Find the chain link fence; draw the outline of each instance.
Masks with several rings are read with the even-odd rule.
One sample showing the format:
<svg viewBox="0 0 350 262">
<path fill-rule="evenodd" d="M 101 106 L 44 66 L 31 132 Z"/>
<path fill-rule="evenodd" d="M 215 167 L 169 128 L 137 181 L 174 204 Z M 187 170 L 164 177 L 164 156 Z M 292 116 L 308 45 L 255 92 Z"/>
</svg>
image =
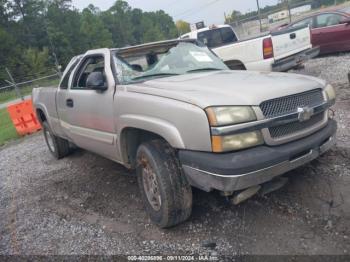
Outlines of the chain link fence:
<svg viewBox="0 0 350 262">
<path fill-rule="evenodd" d="M 0 146 L 4 144 L 5 142 L 18 137 L 16 130 L 8 113 L 7 108 L 9 105 L 14 104 L 20 102 L 25 99 L 30 99 L 31 94 L 33 88 L 40 87 L 50 87 L 57 86 L 59 82 L 60 78 L 60 73 L 53 68 L 45 70 L 45 72 L 39 72 L 34 74 L 28 75 L 18 75 L 14 74 L 12 75 L 10 71 L 5 68 L 4 69 L 0 68 L 0 70 L 3 70 L 0 75 L 5 76 L 1 79 L 0 92 Z"/>
<path fill-rule="evenodd" d="M 31 94 L 33 88 L 38 87 L 42 87 L 57 86 L 59 81 L 59 73 L 53 69 L 49 69 L 44 72 L 38 73 L 31 75 L 22 76 L 18 75 L 12 75 L 10 71 L 6 72 L 8 76 L 7 79 L 3 79 L 2 83 L 6 83 L 6 85 L 0 85 L 0 109 L 4 107 L 4 104 L 8 104 L 12 101 L 20 99 L 27 97 Z"/>
</svg>

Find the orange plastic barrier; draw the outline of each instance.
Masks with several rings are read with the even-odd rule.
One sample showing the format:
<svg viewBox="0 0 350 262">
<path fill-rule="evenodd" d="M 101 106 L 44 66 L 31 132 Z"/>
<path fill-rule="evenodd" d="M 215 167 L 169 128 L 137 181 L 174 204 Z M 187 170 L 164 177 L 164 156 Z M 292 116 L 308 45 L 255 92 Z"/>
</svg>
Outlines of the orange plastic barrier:
<svg viewBox="0 0 350 262">
<path fill-rule="evenodd" d="M 33 109 L 32 101 L 30 99 L 7 107 L 8 112 L 18 134 L 22 136 L 27 134 L 31 134 L 36 132 L 41 129 L 41 127 L 40 123 L 37 119 Z"/>
</svg>

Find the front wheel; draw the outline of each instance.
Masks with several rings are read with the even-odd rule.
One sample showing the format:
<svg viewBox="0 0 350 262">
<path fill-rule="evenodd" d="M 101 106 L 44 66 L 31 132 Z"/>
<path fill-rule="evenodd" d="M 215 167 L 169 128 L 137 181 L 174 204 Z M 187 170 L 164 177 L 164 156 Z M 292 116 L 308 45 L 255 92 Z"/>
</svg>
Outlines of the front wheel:
<svg viewBox="0 0 350 262">
<path fill-rule="evenodd" d="M 137 174 L 139 186 L 146 210 L 153 222 L 162 228 L 170 227 L 178 224 L 184 221 L 191 215 L 192 207 L 192 190 L 182 170 L 174 150 L 169 144 L 162 140 L 154 140 L 142 144 L 138 149 L 137 154 Z"/>
<path fill-rule="evenodd" d="M 48 123 L 47 122 L 43 122 L 43 131 L 45 140 L 50 152 L 56 159 L 60 159 L 64 157 L 69 154 L 70 150 L 69 142 L 66 140 L 62 138 L 58 137 L 53 134 L 51 129 Z"/>
</svg>

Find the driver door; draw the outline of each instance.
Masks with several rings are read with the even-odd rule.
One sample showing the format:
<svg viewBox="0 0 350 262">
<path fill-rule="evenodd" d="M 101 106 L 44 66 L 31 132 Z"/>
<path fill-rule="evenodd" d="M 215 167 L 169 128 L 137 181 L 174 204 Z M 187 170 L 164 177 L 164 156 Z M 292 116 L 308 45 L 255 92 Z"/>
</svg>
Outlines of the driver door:
<svg viewBox="0 0 350 262">
<path fill-rule="evenodd" d="M 115 81 L 110 66 L 110 53 L 99 53 L 85 56 L 77 67 L 71 78 L 71 83 L 69 89 L 64 92 L 59 92 L 57 100 L 61 124 L 65 131 L 74 143 L 80 147 L 99 154 L 111 159 L 118 161 L 117 149 L 116 144 L 117 143 L 114 119 L 113 102 L 113 98 L 115 87 Z M 105 78 L 105 84 L 108 88 L 104 91 L 100 91 L 89 89 L 86 84 L 88 77 L 93 72 L 102 72 Z"/>
</svg>

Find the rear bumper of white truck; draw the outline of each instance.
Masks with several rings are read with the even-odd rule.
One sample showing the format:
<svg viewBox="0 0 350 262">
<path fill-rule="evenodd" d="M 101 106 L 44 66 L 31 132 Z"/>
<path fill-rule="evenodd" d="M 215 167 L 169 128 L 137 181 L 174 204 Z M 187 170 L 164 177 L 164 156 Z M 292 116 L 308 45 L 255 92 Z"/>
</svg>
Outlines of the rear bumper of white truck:
<svg viewBox="0 0 350 262">
<path fill-rule="evenodd" d="M 320 52 L 320 48 L 319 47 L 315 47 L 303 51 L 288 57 L 277 60 L 272 64 L 272 71 L 279 72 L 284 72 L 288 70 L 298 66 L 302 64 L 308 60 L 313 58 L 317 56 Z"/>
</svg>

